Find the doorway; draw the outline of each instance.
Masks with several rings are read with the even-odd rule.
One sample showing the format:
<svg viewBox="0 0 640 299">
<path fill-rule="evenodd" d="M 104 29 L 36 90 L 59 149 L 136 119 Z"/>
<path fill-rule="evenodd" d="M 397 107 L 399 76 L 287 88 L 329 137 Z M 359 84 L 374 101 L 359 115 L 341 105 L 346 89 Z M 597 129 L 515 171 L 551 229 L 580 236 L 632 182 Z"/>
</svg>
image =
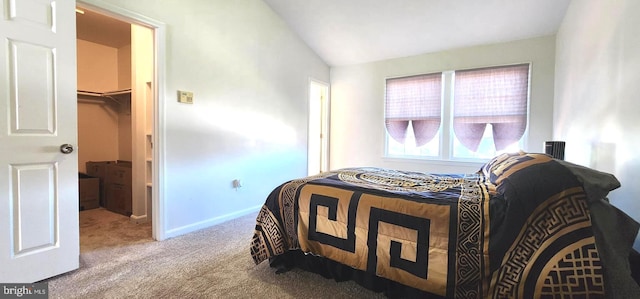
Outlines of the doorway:
<svg viewBox="0 0 640 299">
<path fill-rule="evenodd" d="M 308 136 L 308 175 L 313 175 L 328 171 L 328 146 L 329 110 L 329 88 L 328 84 L 323 82 L 311 79 L 309 87 L 309 113 Z"/>
<path fill-rule="evenodd" d="M 79 115 L 88 106 L 79 101 L 78 106 L 79 170 L 86 170 L 86 162 L 92 160 L 103 161 L 130 162 L 130 191 L 116 185 L 116 189 L 130 195 L 130 202 L 122 214 L 127 215 L 130 222 L 137 223 L 152 223 L 152 237 L 157 240 L 163 240 L 162 223 L 160 209 L 162 193 L 158 191 L 161 168 L 159 156 L 161 147 L 158 136 L 161 121 L 158 117 L 161 108 L 159 104 L 161 96 L 158 92 L 163 74 L 158 63 L 164 54 L 164 25 L 134 13 L 106 4 L 91 4 L 86 1 L 78 1 L 76 11 L 78 43 L 78 89 L 83 90 L 97 82 L 103 84 L 90 90 L 98 101 L 88 110 L 100 110 L 104 118 L 110 118 L 111 128 L 115 127 L 117 146 L 103 147 L 98 151 L 83 157 L 82 148 L 91 148 L 89 139 L 83 140 L 82 124 L 88 122 Z M 116 57 L 109 65 L 116 68 L 115 74 L 116 79 L 89 80 L 93 83 L 83 82 L 83 75 L 89 72 L 106 72 L 108 69 L 82 69 L 81 64 L 84 60 L 92 58 L 82 57 L 83 47 L 88 47 L 96 53 L 96 49 L 100 49 L 100 44 L 117 43 L 114 47 L 105 51 Z M 105 62 L 105 56 L 93 58 Z"/>
</svg>

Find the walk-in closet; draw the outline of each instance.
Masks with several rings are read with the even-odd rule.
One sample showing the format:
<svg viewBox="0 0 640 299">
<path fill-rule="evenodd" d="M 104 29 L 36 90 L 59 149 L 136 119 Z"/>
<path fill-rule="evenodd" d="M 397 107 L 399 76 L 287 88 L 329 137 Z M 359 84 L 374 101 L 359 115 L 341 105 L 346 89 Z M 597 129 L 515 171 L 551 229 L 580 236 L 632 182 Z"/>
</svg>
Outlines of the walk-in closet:
<svg viewBox="0 0 640 299">
<path fill-rule="evenodd" d="M 131 222 L 138 223 L 151 222 L 153 156 L 152 158 L 153 114 L 153 30 L 101 13 L 80 7 L 76 11 L 77 45 L 78 146 L 80 202 L 80 211 L 100 208 L 127 216 Z"/>
</svg>

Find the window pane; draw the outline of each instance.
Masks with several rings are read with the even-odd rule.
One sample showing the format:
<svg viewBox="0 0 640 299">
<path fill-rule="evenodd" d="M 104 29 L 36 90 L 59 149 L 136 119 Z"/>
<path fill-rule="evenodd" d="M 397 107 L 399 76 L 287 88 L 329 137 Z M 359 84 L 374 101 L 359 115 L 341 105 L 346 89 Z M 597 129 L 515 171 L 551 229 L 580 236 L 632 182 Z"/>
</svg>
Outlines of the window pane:
<svg viewBox="0 0 640 299">
<path fill-rule="evenodd" d="M 518 152 L 522 147 L 522 142 L 520 141 L 510 144 L 502 150 L 498 151 L 495 148 L 493 141 L 493 133 L 492 126 L 488 125 L 484 131 L 477 150 L 476 151 L 472 151 L 462 144 L 458 138 L 454 136 L 453 141 L 453 157 L 463 159 L 489 159 L 503 153 L 507 153 Z"/>
<path fill-rule="evenodd" d="M 488 159 L 504 152 L 517 152 L 522 146 L 528 118 L 529 64 L 456 71 L 390 79 L 386 80 L 385 100 L 386 150 L 387 156 L 406 157 L 419 157 L 466 159 Z M 442 128 L 449 128 L 450 134 L 444 135 Z M 445 100 L 451 105 L 442 105 Z"/>
<path fill-rule="evenodd" d="M 409 128 L 414 132 L 411 138 L 417 148 L 428 143 L 436 136 L 440 127 L 441 119 L 442 93 L 442 73 L 431 74 L 407 77 L 388 79 L 386 83 L 385 106 L 385 123 L 388 133 L 393 140 L 401 144 L 408 142 L 407 138 Z"/>
<path fill-rule="evenodd" d="M 516 143 L 522 138 L 526 129 L 527 117 L 528 87 L 529 64 L 487 68 L 459 71 L 455 72 L 454 89 L 454 113 L 453 128 L 455 139 L 453 157 L 459 157 L 456 153 L 465 156 L 475 155 L 486 156 L 496 152 L 504 150 Z M 461 145 L 465 150 L 456 150 L 456 144 Z M 486 133 L 489 129 L 491 134 Z"/>
<path fill-rule="evenodd" d="M 412 156 L 435 157 L 439 157 L 440 139 L 440 132 L 438 131 L 435 136 L 431 141 L 426 144 L 421 146 L 417 146 L 415 141 L 414 134 L 412 126 L 408 126 L 407 132 L 406 141 L 403 143 L 398 142 L 392 138 L 388 135 L 387 142 L 387 154 L 390 156 Z"/>
</svg>

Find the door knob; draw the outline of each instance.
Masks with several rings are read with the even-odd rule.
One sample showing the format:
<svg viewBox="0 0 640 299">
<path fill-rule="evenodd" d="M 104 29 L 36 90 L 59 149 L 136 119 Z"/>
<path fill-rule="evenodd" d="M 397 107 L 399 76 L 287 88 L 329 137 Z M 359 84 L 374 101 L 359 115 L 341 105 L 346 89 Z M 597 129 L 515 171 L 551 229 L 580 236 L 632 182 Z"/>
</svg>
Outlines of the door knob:
<svg viewBox="0 0 640 299">
<path fill-rule="evenodd" d="M 73 152 L 73 146 L 70 144 L 64 144 L 60 146 L 60 152 L 64 154 L 69 154 Z"/>
</svg>

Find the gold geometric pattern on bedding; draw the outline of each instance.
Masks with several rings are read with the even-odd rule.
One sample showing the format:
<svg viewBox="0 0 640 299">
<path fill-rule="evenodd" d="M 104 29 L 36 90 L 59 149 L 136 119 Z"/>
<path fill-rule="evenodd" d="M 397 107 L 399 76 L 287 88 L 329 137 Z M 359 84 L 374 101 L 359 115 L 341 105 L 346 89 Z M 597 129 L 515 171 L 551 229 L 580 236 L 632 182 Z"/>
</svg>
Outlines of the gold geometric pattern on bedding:
<svg viewBox="0 0 640 299">
<path fill-rule="evenodd" d="M 459 186 L 464 184 L 464 179 L 459 177 L 453 177 L 441 176 L 423 173 L 400 172 L 395 170 L 372 168 L 360 168 L 356 169 L 346 169 L 337 173 L 340 180 L 356 185 L 383 190 L 409 192 L 438 192 Z"/>
<path fill-rule="evenodd" d="M 591 223 L 585 195 L 582 187 L 575 187 L 564 191 L 548 199 L 535 210 L 526 221 L 531 224 L 525 226 L 506 254 L 501 264 L 492 277 L 492 289 L 490 293 L 492 298 L 520 298 L 531 295 L 532 289 L 528 290 L 533 280 L 540 294 L 547 293 L 542 291 L 543 284 L 545 290 L 555 290 L 563 286 L 571 285 L 576 274 L 591 276 L 593 281 L 602 281 L 601 270 L 594 270 L 600 266 L 592 259 L 599 259 L 596 252 L 591 252 L 591 259 L 588 265 L 577 262 L 572 265 L 578 267 L 573 275 L 556 275 L 554 281 L 549 275 L 553 275 L 552 267 L 559 265 L 556 257 L 545 256 L 544 252 L 564 252 L 563 257 L 577 249 L 576 246 L 595 246 L 593 236 L 586 236 L 582 239 L 587 241 L 567 240 L 573 236 L 581 234 L 590 229 Z M 602 291 L 602 287 L 598 285 L 591 286 L 586 284 L 578 287 L 586 287 L 585 292 L 598 294 Z M 548 276 L 543 272 L 548 271 Z"/>
<path fill-rule="evenodd" d="M 257 222 L 260 223 L 260 230 L 262 231 L 255 230 L 253 239 L 251 243 L 251 255 L 256 263 L 265 260 L 270 256 L 282 254 L 286 251 L 286 247 L 283 242 L 282 229 L 279 225 L 277 220 L 268 208 L 269 207 L 263 206 L 260 211 L 257 217 Z M 270 255 L 269 250 L 273 252 Z M 270 250 L 267 246 L 271 246 Z"/>
<path fill-rule="evenodd" d="M 299 244 L 295 224 L 296 219 L 295 208 L 296 194 L 300 186 L 310 181 L 323 178 L 333 175 L 335 174 L 332 172 L 326 172 L 317 175 L 290 181 L 282 186 L 280 196 L 278 196 L 282 222 L 285 227 L 288 245 L 289 249 L 295 249 L 299 248 Z"/>
<path fill-rule="evenodd" d="M 487 288 L 479 283 L 482 282 L 482 273 L 486 273 L 487 269 L 483 269 L 483 265 L 488 266 L 487 260 L 482 260 L 488 244 L 487 239 L 488 222 L 489 217 L 488 200 L 488 191 L 483 183 L 479 181 L 485 177 L 477 176 L 468 176 L 464 179 L 467 183 L 463 185 L 458 206 L 458 214 L 456 259 L 455 298 L 480 298 L 483 293 L 481 287 Z"/>
<path fill-rule="evenodd" d="M 450 263 L 449 229 L 451 205 L 443 205 L 419 203 L 391 197 L 385 197 L 345 190 L 339 188 L 316 185 L 305 185 L 300 189 L 298 232 L 302 251 L 316 254 L 358 269 L 436 294 L 445 296 Z"/>
<path fill-rule="evenodd" d="M 486 292 L 481 273 L 488 271 L 487 243 L 489 226 L 488 192 L 483 181 L 484 177 L 473 173 L 462 178 L 415 173 L 408 181 L 401 178 L 398 172 L 373 168 L 344 169 L 337 173 L 340 180 L 355 185 L 384 190 L 407 192 L 437 192 L 448 190 L 452 194 L 459 192 L 457 204 L 445 200 L 446 205 L 428 203 L 378 196 L 324 186 L 304 185 L 299 192 L 299 218 L 297 234 L 303 251 L 320 255 L 364 271 L 373 271 L 378 275 L 426 291 L 443 296 L 453 291 L 456 297 L 475 298 Z M 457 230 L 450 235 L 449 228 Z M 449 240 L 449 236 L 455 236 L 456 240 Z M 458 225 L 450 226 L 452 221 Z"/>
<path fill-rule="evenodd" d="M 525 154 L 523 155 L 509 155 L 504 159 L 496 162 L 494 166 L 487 170 L 488 171 L 487 175 L 492 178 L 495 185 L 500 185 L 503 180 L 510 177 L 513 174 L 521 170 L 531 167 L 532 165 L 546 163 L 553 159 L 549 156 L 538 154 Z"/>
<path fill-rule="evenodd" d="M 475 298 L 481 295 L 487 286 L 482 284 L 482 273 L 488 272 L 488 256 L 483 253 L 487 251 L 488 241 L 489 217 L 488 200 L 489 196 L 483 176 L 476 174 L 469 174 L 462 177 L 443 176 L 435 174 L 413 173 L 400 172 L 395 170 L 373 168 L 346 169 L 337 174 L 340 179 L 351 184 L 372 188 L 390 191 L 415 192 L 438 192 L 459 189 L 457 227 L 457 239 L 454 243 L 456 247 L 455 270 L 455 298 Z"/>
<path fill-rule="evenodd" d="M 602 267 L 593 237 L 575 243 L 573 246 L 567 248 L 570 252 L 566 253 L 567 249 L 557 254 L 558 258 L 552 258 L 558 262 L 549 264 L 549 270 L 542 273 L 542 281 L 539 281 L 534 294 L 534 298 L 602 298 L 604 295 L 604 285 Z"/>
</svg>

